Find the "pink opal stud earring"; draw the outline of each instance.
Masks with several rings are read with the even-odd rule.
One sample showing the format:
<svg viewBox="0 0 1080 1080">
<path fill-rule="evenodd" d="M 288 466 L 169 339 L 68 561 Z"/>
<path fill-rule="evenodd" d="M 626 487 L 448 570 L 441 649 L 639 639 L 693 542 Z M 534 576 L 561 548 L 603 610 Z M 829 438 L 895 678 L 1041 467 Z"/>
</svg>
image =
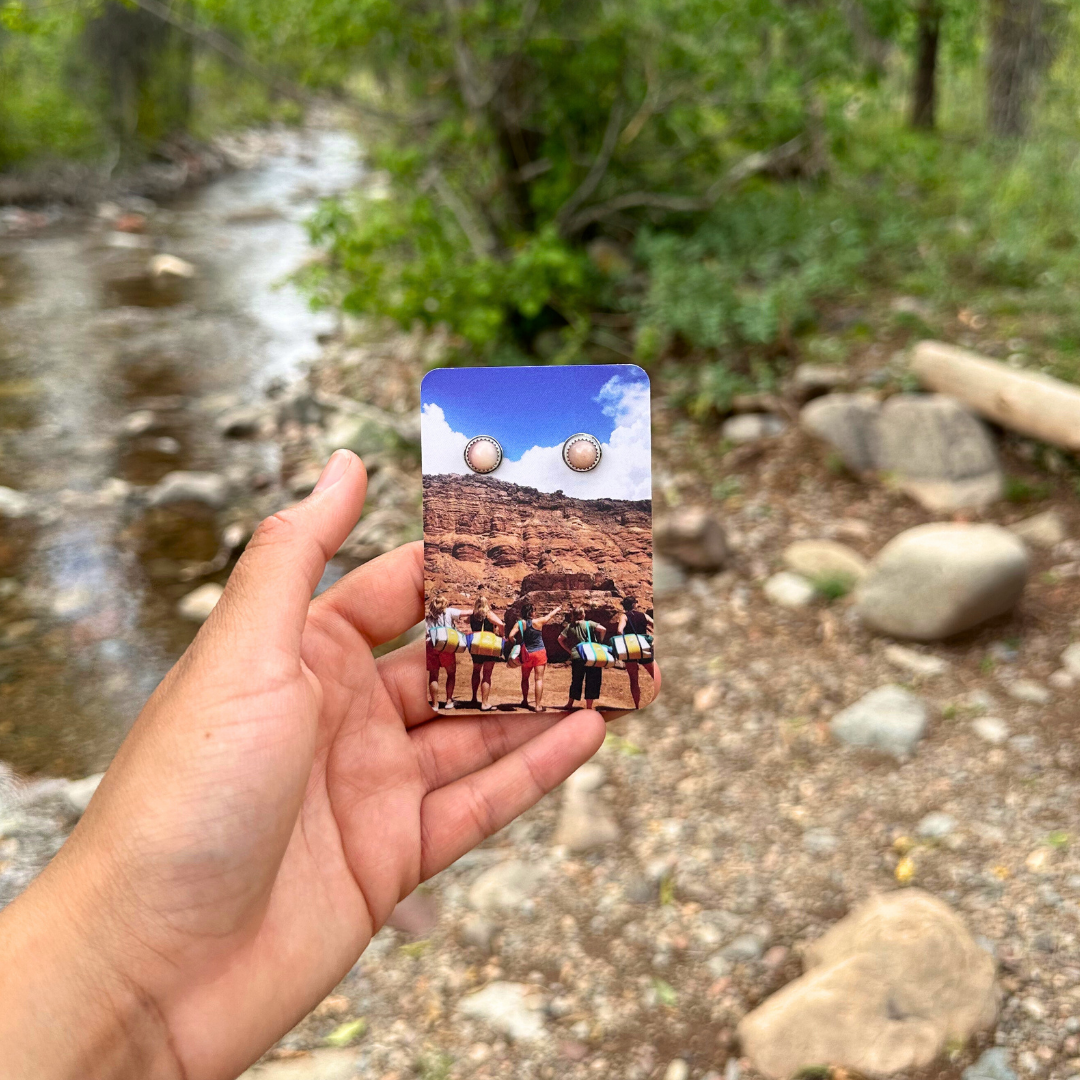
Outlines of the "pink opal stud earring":
<svg viewBox="0 0 1080 1080">
<path fill-rule="evenodd" d="M 481 474 L 491 473 L 500 465 L 503 455 L 501 445 L 493 437 L 482 435 L 473 438 L 467 443 L 464 453 L 465 462 L 472 471 Z"/>
<path fill-rule="evenodd" d="M 577 433 L 566 440 L 563 446 L 562 454 L 565 464 L 575 472 L 587 472 L 596 468 L 600 463 L 602 452 L 600 442 L 594 437 L 586 433 Z"/>
</svg>

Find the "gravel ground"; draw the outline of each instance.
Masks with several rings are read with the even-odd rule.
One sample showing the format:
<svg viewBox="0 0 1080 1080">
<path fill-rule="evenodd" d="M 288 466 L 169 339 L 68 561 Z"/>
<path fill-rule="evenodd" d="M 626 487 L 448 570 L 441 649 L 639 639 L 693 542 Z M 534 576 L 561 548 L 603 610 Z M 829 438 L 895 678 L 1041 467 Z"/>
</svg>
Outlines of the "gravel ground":
<svg viewBox="0 0 1080 1080">
<path fill-rule="evenodd" d="M 916 885 L 948 902 L 996 959 L 1004 1002 L 996 1028 L 917 1075 L 955 1078 L 989 1045 L 1003 1046 L 1017 1075 L 1065 1079 L 1080 1073 L 1080 848 L 1077 842 L 1080 765 L 1074 696 L 1059 672 L 1060 654 L 1080 632 L 1080 509 L 1066 480 L 1035 471 L 1024 443 L 1004 446 L 1006 472 L 1030 480 L 1043 497 L 1023 507 L 1004 501 L 981 518 L 1003 524 L 1055 506 L 1076 539 L 1037 553 L 1030 585 L 1019 609 L 955 640 L 913 651 L 946 661 L 940 674 L 917 675 L 886 653 L 892 643 L 861 628 L 846 598 L 789 611 L 770 604 L 761 588 L 789 542 L 803 538 L 835 537 L 869 558 L 895 533 L 933 518 L 886 484 L 868 485 L 835 471 L 824 452 L 796 430 L 733 449 L 670 411 L 656 395 L 656 510 L 706 502 L 722 516 L 733 551 L 729 567 L 714 576 L 693 576 L 657 599 L 657 650 L 664 669 L 664 693 L 646 711 L 614 721 L 583 797 L 558 792 L 423 887 L 327 1000 L 274 1048 L 251 1076 L 290 1078 L 620 1077 L 624 1080 L 757 1077 L 733 1036 L 740 1017 L 801 972 L 801 949 L 875 893 Z M 385 347 L 332 348 L 312 380 L 325 392 L 351 394 L 398 413 L 414 406 L 427 345 L 400 337 Z M 829 718 L 871 690 L 888 683 L 904 684 L 927 702 L 931 723 L 913 755 L 905 761 L 842 746 L 830 737 Z M 416 511 L 417 464 L 386 461 L 374 473 L 375 502 L 406 518 Z M 578 853 L 556 843 L 561 814 L 597 823 L 596 846 Z M 285 471 L 302 472 L 310 443 L 299 426 L 286 432 Z"/>
<path fill-rule="evenodd" d="M 869 558 L 895 533 L 934 518 L 886 485 L 870 486 L 837 472 L 823 451 L 797 430 L 735 449 L 672 414 L 656 400 L 657 509 L 706 502 L 722 515 L 734 553 L 729 568 L 714 576 L 694 576 L 657 602 L 657 646 L 665 674 L 662 698 L 638 715 L 617 720 L 597 760 L 604 771 L 593 812 L 608 808 L 619 837 L 576 855 L 555 843 L 562 796 L 558 793 L 424 887 L 430 925 L 384 930 L 335 994 L 272 1051 L 262 1075 L 314 1076 L 334 1064 L 318 1047 L 344 1022 L 364 1017 L 354 1053 L 363 1076 L 688 1078 L 757 1076 L 733 1038 L 739 1018 L 801 971 L 800 950 L 868 896 L 914 883 L 950 903 L 997 961 L 1004 1005 L 996 1028 L 919 1075 L 955 1077 L 989 1045 L 1004 1046 L 1018 1075 L 1066 1078 L 1080 1072 L 1080 863 L 1076 846 L 1080 768 L 1073 693 L 1057 675 L 1060 653 L 1080 631 L 1080 542 L 1037 553 L 1026 598 L 1015 612 L 947 643 L 912 651 L 946 661 L 941 674 L 919 676 L 886 655 L 891 642 L 861 628 L 846 598 L 792 612 L 770 605 L 760 587 L 793 539 L 835 537 Z M 872 689 L 890 683 L 905 685 L 926 700 L 931 718 L 926 735 L 908 761 L 842 746 L 829 735 L 828 719 Z M 979 519 L 1006 524 L 1053 505 L 1080 538 L 1080 513 L 1070 486 L 1031 467 L 1029 447 L 1016 441 L 1002 450 L 1008 475 L 1027 479 L 1046 498 L 1025 507 L 1004 501 Z M 505 1013 L 486 1020 L 464 1014 L 486 1006 L 461 1002 L 491 982 Z"/>
</svg>

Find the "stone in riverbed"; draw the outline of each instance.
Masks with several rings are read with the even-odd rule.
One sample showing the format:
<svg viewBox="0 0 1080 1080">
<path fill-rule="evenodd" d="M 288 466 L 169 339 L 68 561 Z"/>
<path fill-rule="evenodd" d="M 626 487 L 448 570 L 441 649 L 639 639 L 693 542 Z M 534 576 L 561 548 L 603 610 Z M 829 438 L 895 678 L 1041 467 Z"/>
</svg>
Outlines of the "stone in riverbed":
<svg viewBox="0 0 1080 1080">
<path fill-rule="evenodd" d="M 517 909 L 526 902 L 533 899 L 536 888 L 545 875 L 545 869 L 519 860 L 507 860 L 488 869 L 473 882 L 467 894 L 468 903 L 475 910 L 486 913 Z"/>
<path fill-rule="evenodd" d="M 812 581 L 823 580 L 845 581 L 853 585 L 864 577 L 868 568 L 867 562 L 855 551 L 842 543 L 825 539 L 795 541 L 784 550 L 782 558 L 787 569 Z"/>
<path fill-rule="evenodd" d="M 925 678 L 933 678 L 944 674 L 952 667 L 947 660 L 937 656 L 922 653 L 910 648 L 894 644 L 886 647 L 884 651 L 885 660 L 915 676 Z"/>
<path fill-rule="evenodd" d="M 1063 520 L 1057 510 L 1052 509 L 1009 525 L 1008 529 L 1031 546 L 1049 549 L 1054 547 L 1066 539 L 1068 534 Z"/>
<path fill-rule="evenodd" d="M 859 615 L 870 628 L 898 637 L 926 641 L 939 640 L 961 632 L 1011 609 L 1022 595 L 1031 563 L 1023 541 L 996 525 L 932 524 L 909 529 L 890 540 L 872 562 L 870 571 L 859 588 L 856 602 Z"/>
<path fill-rule="evenodd" d="M 230 486 L 227 478 L 216 473 L 188 471 L 174 471 L 167 474 L 147 492 L 148 505 L 158 507 L 180 502 L 194 502 L 203 504 L 215 509 L 221 509 L 228 501 Z"/>
<path fill-rule="evenodd" d="M 800 575 L 787 571 L 783 571 L 769 577 L 762 588 L 766 596 L 773 604 L 790 609 L 798 609 L 808 606 L 816 595 L 815 587 L 810 581 Z"/>
<path fill-rule="evenodd" d="M 803 428 L 827 443 L 835 450 L 847 468 L 858 474 L 877 468 L 879 439 L 877 429 L 877 421 L 881 407 L 876 398 L 865 394 L 841 394 L 837 393 L 818 398 L 803 408 L 800 414 L 800 423 Z"/>
<path fill-rule="evenodd" d="M 692 570 L 715 571 L 723 567 L 728 557 L 728 545 L 723 527 L 716 515 L 704 508 L 685 506 L 661 518 L 655 525 L 654 541 L 658 552 L 685 568 Z"/>
<path fill-rule="evenodd" d="M 780 990 L 739 1022 L 738 1033 L 744 1051 L 759 1071 L 778 1080 L 794 1075 L 804 1068 L 828 1063 L 872 1076 L 928 1066 L 950 1042 L 962 1042 L 995 1022 L 998 1002 L 992 957 L 981 949 L 948 906 L 921 890 L 909 889 L 877 897 L 848 916 L 806 949 L 806 973 Z"/>
<path fill-rule="evenodd" d="M 901 759 L 910 755 L 925 732 L 928 715 L 926 705 L 920 698 L 899 686 L 889 684 L 872 691 L 855 703 L 834 716 L 830 723 L 831 731 L 842 741 L 853 746 L 875 749 Z"/>
<path fill-rule="evenodd" d="M 947 512 L 966 507 L 982 507 L 1001 498 L 1003 477 L 995 449 L 986 425 L 954 400 L 944 395 L 898 394 L 884 403 L 878 422 L 879 446 L 878 469 L 898 477 L 903 489 L 924 507 L 934 512 Z"/>
<path fill-rule="evenodd" d="M 201 624 L 205 622 L 223 594 L 224 588 L 219 584 L 210 582 L 200 586 L 183 597 L 177 604 L 177 612 L 181 618 Z"/>
<path fill-rule="evenodd" d="M 553 840 L 554 845 L 565 847 L 574 853 L 605 846 L 618 838 L 620 830 L 616 821 L 596 791 L 603 785 L 605 777 L 603 768 L 593 761 L 582 766 L 563 783 L 563 802 Z"/>
<path fill-rule="evenodd" d="M 777 436 L 787 429 L 787 423 L 781 418 L 768 413 L 747 413 L 734 416 L 724 422 L 721 428 L 721 437 L 728 442 L 739 445 Z"/>
<path fill-rule="evenodd" d="M 489 984 L 479 991 L 463 998 L 458 1002 L 457 1012 L 466 1017 L 484 1021 L 494 1030 L 516 1042 L 536 1041 L 546 1038 L 547 1034 L 543 1018 L 543 1003 L 535 986 L 497 981 Z"/>
<path fill-rule="evenodd" d="M 940 839 L 950 834 L 956 829 L 957 823 L 955 818 L 948 814 L 940 811 L 932 811 L 924 816 L 918 823 L 916 827 L 916 835 L 925 839 Z"/>
<path fill-rule="evenodd" d="M 0 518 L 10 518 L 15 519 L 28 516 L 33 511 L 33 501 L 31 497 L 22 492 L 9 488 L 0 486 Z"/>
<path fill-rule="evenodd" d="M 965 1069 L 961 1075 L 961 1080 L 1018 1080 L 1016 1072 L 1009 1066 L 1009 1051 L 1003 1047 L 993 1047 L 983 1052 L 974 1064 Z"/>
<path fill-rule="evenodd" d="M 1062 653 L 1060 659 L 1064 670 L 1075 678 L 1080 678 L 1080 642 L 1075 642 L 1067 647 Z"/>
<path fill-rule="evenodd" d="M 360 1074 L 361 1064 L 361 1052 L 355 1049 L 320 1049 L 298 1058 L 270 1061 L 253 1066 L 241 1075 L 240 1080 L 350 1080 Z"/>
</svg>

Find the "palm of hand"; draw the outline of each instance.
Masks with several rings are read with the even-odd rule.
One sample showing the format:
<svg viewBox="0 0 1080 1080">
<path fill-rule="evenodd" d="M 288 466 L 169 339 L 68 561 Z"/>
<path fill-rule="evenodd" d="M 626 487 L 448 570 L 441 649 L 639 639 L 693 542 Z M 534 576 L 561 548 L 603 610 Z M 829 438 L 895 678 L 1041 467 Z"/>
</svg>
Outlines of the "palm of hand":
<svg viewBox="0 0 1080 1080">
<path fill-rule="evenodd" d="M 422 616 L 422 546 L 405 547 L 354 571 L 308 607 L 311 585 L 352 524 L 364 477 L 343 480 L 266 529 L 238 565 L 224 599 L 191 648 L 151 699 L 55 869 L 86 863 L 87 851 L 134 819 L 126 842 L 100 861 L 93 891 L 140 946 L 120 959 L 125 976 L 161 1015 L 181 1074 L 189 1080 L 233 1076 L 309 1010 L 340 980 L 401 897 L 525 809 L 595 751 L 604 735 L 598 714 L 430 720 L 418 642 L 376 660 L 371 647 L 402 632 Z M 314 501 L 319 512 L 314 543 L 302 543 L 303 512 Z"/>
</svg>

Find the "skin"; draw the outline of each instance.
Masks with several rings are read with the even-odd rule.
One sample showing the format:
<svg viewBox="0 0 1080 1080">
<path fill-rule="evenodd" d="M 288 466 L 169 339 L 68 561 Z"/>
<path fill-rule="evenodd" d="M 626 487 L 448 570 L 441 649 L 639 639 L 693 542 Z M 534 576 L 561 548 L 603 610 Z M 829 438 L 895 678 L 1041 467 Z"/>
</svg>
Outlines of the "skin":
<svg viewBox="0 0 1080 1080">
<path fill-rule="evenodd" d="M 457 665 L 456 656 L 453 656 L 450 666 L 446 669 L 446 706 L 450 709 L 453 705 L 453 696 L 456 683 L 456 669 Z M 428 700 L 434 710 L 438 708 L 439 692 L 438 673 L 432 678 L 429 674 Z M 462 622 L 462 617 L 459 617 L 458 622 Z"/>
<path fill-rule="evenodd" d="M 371 650 L 422 619 L 422 545 L 407 545 L 357 569 L 314 601 L 309 600 L 326 562 L 357 520 L 367 481 L 359 458 L 339 450 L 309 498 L 263 523 L 237 565 L 218 606 L 138 717 L 85 814 L 60 853 L 22 896 L 0 914 L 0 1055 L 4 1080 L 231 1080 L 292 1027 L 339 982 L 401 899 L 536 801 L 592 755 L 604 740 L 603 720 L 595 713 L 435 720 L 424 693 L 422 640 L 375 660 Z"/>
<path fill-rule="evenodd" d="M 599 641 L 602 642 L 606 639 L 606 627 L 598 623 L 588 620 L 588 624 L 595 632 Z M 567 653 L 573 654 L 573 644 L 569 642 L 564 633 L 559 636 L 559 643 Z M 596 703 L 596 699 L 586 699 L 586 705 L 588 709 L 593 709 Z M 568 710 L 573 708 L 577 699 L 570 698 L 565 708 Z M 638 698 L 634 697 L 635 707 L 637 707 Z"/>
<path fill-rule="evenodd" d="M 640 708 L 640 700 L 641 694 L 639 680 L 639 668 L 643 666 L 655 683 L 657 677 L 654 662 L 643 663 L 631 661 L 627 663 L 626 668 L 632 697 L 635 709 Z M 620 635 L 624 633 L 627 625 L 629 612 L 624 612 L 619 618 L 616 633 Z M 645 616 L 648 629 L 653 630 L 653 619 L 646 614 Z"/>
<path fill-rule="evenodd" d="M 478 689 L 480 693 L 481 710 L 487 711 L 489 707 L 488 701 L 491 688 L 491 682 L 494 666 L 494 661 L 478 664 L 474 659 L 471 686 L 472 700 L 476 701 Z M 505 622 L 493 612 L 489 611 L 486 617 L 498 630 L 505 631 Z"/>
<path fill-rule="evenodd" d="M 528 699 L 530 670 L 535 676 L 534 682 L 535 710 L 541 712 L 544 683 L 544 675 L 547 665 L 543 664 L 529 670 L 523 669 L 521 675 L 522 707 L 529 708 Z M 532 618 L 532 624 L 535 629 L 542 629 L 561 609 L 561 604 L 542 618 Z M 509 635 L 510 640 L 514 640 L 518 635 L 519 625 L 515 624 Z"/>
</svg>

